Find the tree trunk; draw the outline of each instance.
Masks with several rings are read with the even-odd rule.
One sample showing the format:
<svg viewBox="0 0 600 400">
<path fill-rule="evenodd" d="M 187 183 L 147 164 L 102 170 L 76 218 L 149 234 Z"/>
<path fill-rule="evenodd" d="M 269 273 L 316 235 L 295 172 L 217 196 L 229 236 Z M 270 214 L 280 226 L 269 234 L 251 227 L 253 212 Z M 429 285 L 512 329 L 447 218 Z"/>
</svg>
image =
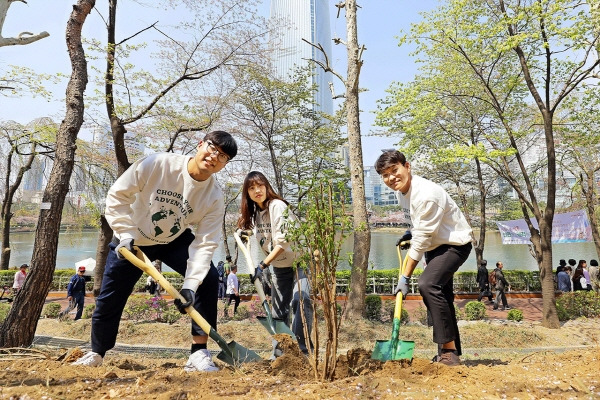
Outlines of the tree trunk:
<svg viewBox="0 0 600 400">
<path fill-rule="evenodd" d="M 586 175 L 585 182 L 582 174 L 581 179 L 581 185 L 583 194 L 585 199 L 587 213 L 589 219 L 592 232 L 592 236 L 595 245 L 597 256 L 600 255 L 600 233 L 598 227 L 598 223 L 595 212 L 595 183 L 594 176 L 595 170 L 586 171 Z"/>
<path fill-rule="evenodd" d="M 79 0 L 73 9 L 66 28 L 66 41 L 72 67 L 72 73 L 66 90 L 66 115 L 60 127 L 57 137 L 56 157 L 43 198 L 35 236 L 31 270 L 26 279 L 0 329 L 0 347 L 11 347 L 28 346 L 32 343 L 37 325 L 52 279 L 55 267 L 59 231 L 65 197 L 68 191 L 71 174 L 73 169 L 77 135 L 83 122 L 84 108 L 83 95 L 88 81 L 87 68 L 84 50 L 81 43 L 81 30 L 86 18 L 95 4 L 95 0 Z"/>
<path fill-rule="evenodd" d="M 31 152 L 25 164 L 20 168 L 13 184 L 8 184 L 12 174 L 12 157 L 16 150 L 14 146 L 11 149 L 8 156 L 7 165 L 5 192 L 2 205 L 2 230 L 2 251 L 0 257 L 0 270 L 7 270 L 9 266 L 11 250 L 10 247 L 10 222 L 13 216 L 12 209 L 13 198 L 17 190 L 20 186 L 25 172 L 29 170 L 34 161 L 36 156 L 35 151 L 36 143 L 31 143 Z"/>
<path fill-rule="evenodd" d="M 99 295 L 101 287 L 102 279 L 105 268 L 106 259 L 108 255 L 108 244 L 112 239 L 113 232 L 108 223 L 104 215 L 101 215 L 100 220 L 101 228 L 98 241 L 96 253 L 96 266 L 94 270 L 94 279 L 93 296 L 96 297 Z"/>
<path fill-rule="evenodd" d="M 352 192 L 353 216 L 353 248 L 354 252 L 352 266 L 346 317 L 351 319 L 364 317 L 366 282 L 371 238 L 366 206 L 361 138 L 359 115 L 359 77 L 362 64 L 357 35 L 357 5 L 355 0 L 346 0 L 346 7 L 347 44 L 348 64 L 346 86 L 346 96 L 347 124 Z"/>
</svg>

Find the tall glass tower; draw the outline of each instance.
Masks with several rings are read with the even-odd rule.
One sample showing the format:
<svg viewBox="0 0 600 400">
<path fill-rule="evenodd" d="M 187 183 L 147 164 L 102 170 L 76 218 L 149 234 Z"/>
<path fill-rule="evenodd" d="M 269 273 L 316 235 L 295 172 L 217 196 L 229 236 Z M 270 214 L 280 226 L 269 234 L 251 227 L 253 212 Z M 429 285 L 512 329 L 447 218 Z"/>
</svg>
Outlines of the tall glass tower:
<svg viewBox="0 0 600 400">
<path fill-rule="evenodd" d="M 279 43 L 279 48 L 275 51 L 274 64 L 275 68 L 280 77 L 286 78 L 295 66 L 306 66 L 309 58 L 324 61 L 324 56 L 320 51 L 301 40 L 305 39 L 313 43 L 322 45 L 330 60 L 332 59 L 331 46 L 331 37 L 329 7 L 329 1 L 325 0 L 271 0 L 270 16 L 274 19 L 281 19 L 291 22 L 291 26 L 287 25 L 275 33 Z M 313 69 L 313 83 L 317 84 L 319 89 L 315 99 L 319 110 L 331 114 L 333 110 L 333 103 L 329 85 L 332 80 L 332 74 L 324 72 L 320 67 L 315 65 Z"/>
</svg>

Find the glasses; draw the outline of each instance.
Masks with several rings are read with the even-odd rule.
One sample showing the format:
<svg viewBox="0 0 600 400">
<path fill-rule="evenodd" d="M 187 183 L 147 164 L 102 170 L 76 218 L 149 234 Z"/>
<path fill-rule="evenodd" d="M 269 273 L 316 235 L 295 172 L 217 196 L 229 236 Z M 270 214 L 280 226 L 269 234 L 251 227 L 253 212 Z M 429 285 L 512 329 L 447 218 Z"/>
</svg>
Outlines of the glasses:
<svg viewBox="0 0 600 400">
<path fill-rule="evenodd" d="M 226 163 L 231 160 L 230 159 L 230 158 L 227 154 L 220 151 L 217 148 L 210 140 L 206 140 L 207 145 L 207 149 L 208 151 L 211 155 L 215 155 L 217 156 L 217 160 L 222 163 Z"/>
</svg>

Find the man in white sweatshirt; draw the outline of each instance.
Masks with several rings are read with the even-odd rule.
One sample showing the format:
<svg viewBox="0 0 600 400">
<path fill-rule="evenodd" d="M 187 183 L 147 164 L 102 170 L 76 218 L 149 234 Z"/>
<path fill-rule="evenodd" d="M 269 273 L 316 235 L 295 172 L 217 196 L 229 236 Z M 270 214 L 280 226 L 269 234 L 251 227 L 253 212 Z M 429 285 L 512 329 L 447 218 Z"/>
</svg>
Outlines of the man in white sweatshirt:
<svg viewBox="0 0 600 400">
<path fill-rule="evenodd" d="M 102 364 L 105 353 L 115 345 L 120 319 L 128 298 L 143 272 L 121 256 L 119 249 L 123 247 L 132 250 L 135 243 L 152 261 L 159 259 L 185 278 L 180 294 L 186 299 L 185 303 L 176 300 L 175 304 L 183 314 L 187 306 L 192 305 L 216 330 L 218 274 L 211 260 L 221 238 L 221 226 L 224 214 L 223 194 L 213 175 L 221 170 L 237 153 L 237 144 L 229 133 L 221 131 L 212 131 L 199 142 L 195 156 L 166 153 L 153 154 L 135 162 L 118 178 L 107 194 L 105 216 L 114 232 L 114 237 L 109 249 L 101 289 L 92 318 L 91 351 L 74 363 L 78 365 L 97 366 Z M 208 337 L 196 323 L 192 321 L 192 339 L 191 354 L 185 366 L 185 371 L 217 371 L 206 345 Z"/>
<path fill-rule="evenodd" d="M 412 225 L 412 234 L 411 245 L 407 255 L 407 263 L 395 293 L 401 292 L 405 297 L 409 290 L 409 280 L 419 261 L 425 256 L 426 266 L 418 281 L 419 290 L 433 321 L 433 341 L 438 344 L 438 354 L 432 361 L 451 366 L 460 365 L 461 346 L 454 305 L 453 282 L 453 275 L 467 259 L 472 248 L 472 231 L 460 209 L 441 186 L 411 173 L 411 166 L 402 153 L 393 150 L 384 152 L 376 162 L 375 167 L 386 185 L 397 192 L 401 209 L 410 217 Z"/>
</svg>

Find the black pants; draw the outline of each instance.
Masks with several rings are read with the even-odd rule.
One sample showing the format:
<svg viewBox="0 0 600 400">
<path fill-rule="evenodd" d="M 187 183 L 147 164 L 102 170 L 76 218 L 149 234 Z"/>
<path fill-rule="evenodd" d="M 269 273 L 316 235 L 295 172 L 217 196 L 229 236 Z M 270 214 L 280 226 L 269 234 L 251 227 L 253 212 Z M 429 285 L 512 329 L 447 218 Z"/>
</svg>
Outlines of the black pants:
<svg viewBox="0 0 600 400">
<path fill-rule="evenodd" d="M 488 297 L 489 301 L 491 302 L 493 298 L 493 296 L 489 286 L 482 286 L 484 287 L 480 287 L 480 292 L 478 296 L 478 301 L 482 301 L 480 300 L 484 297 Z"/>
<path fill-rule="evenodd" d="M 235 293 L 231 293 L 230 295 L 229 293 L 229 298 L 227 303 L 227 307 L 229 307 L 232 301 L 234 302 L 234 307 L 233 314 L 235 314 L 240 303 L 240 296 L 236 295 Z"/>
<path fill-rule="evenodd" d="M 115 251 L 116 243 L 110 243 L 101 289 L 92 318 L 92 331 L 91 338 L 92 350 L 102 356 L 115 345 L 119 325 L 123 310 L 129 297 L 142 274 L 141 270 L 126 260 L 118 259 Z M 139 246 L 151 261 L 159 259 L 184 277 L 187 267 L 188 249 L 194 238 L 194 236 L 189 229 L 171 243 L 151 246 Z M 194 307 L 216 331 L 217 319 L 217 305 L 218 273 L 212 262 L 209 271 L 203 282 L 198 288 L 196 292 Z M 196 323 L 192 321 L 191 335 L 206 335 Z"/>
<path fill-rule="evenodd" d="M 471 242 L 462 246 L 442 245 L 431 251 L 425 253 L 425 258 L 427 265 L 418 282 L 420 292 L 433 321 L 433 341 L 439 345 L 454 341 L 457 349 L 458 355 L 462 355 L 460 339 L 454 304 L 453 279 L 454 274 L 467 259 L 472 248 Z"/>
</svg>

